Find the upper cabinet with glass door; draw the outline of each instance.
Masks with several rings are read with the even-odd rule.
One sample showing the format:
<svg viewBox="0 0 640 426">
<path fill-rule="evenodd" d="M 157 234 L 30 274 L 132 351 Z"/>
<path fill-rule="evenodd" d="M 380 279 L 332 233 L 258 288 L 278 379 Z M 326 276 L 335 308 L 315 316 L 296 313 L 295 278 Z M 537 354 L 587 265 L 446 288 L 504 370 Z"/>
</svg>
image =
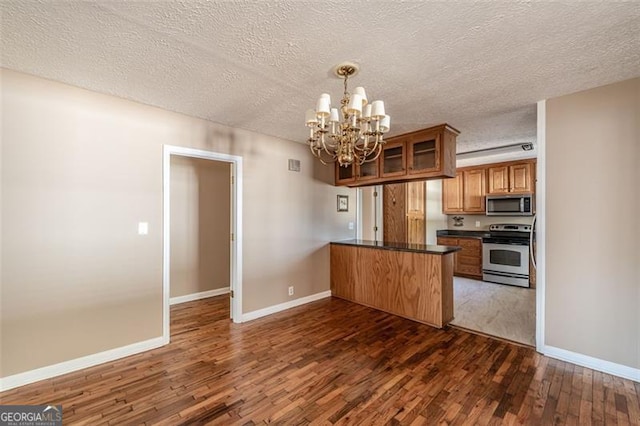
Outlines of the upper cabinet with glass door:
<svg viewBox="0 0 640 426">
<path fill-rule="evenodd" d="M 432 131 L 434 132 L 423 133 L 415 135 L 409 139 L 407 143 L 409 161 L 408 174 L 421 174 L 439 170 L 440 164 L 440 153 L 441 149 L 440 132 Z"/>
<path fill-rule="evenodd" d="M 375 162 L 367 163 L 358 166 L 356 175 L 354 179 L 336 179 L 336 185 L 358 186 L 446 178 L 456 176 L 456 138 L 459 133 L 456 129 L 446 124 L 437 126 L 393 137 L 387 140 L 380 155 Z"/>
<path fill-rule="evenodd" d="M 381 155 L 381 159 L 379 168 L 381 177 L 385 178 L 389 178 L 406 175 L 406 146 L 403 141 L 397 141 L 393 142 L 387 142 L 383 148 Z"/>
<path fill-rule="evenodd" d="M 351 186 L 356 180 L 355 165 L 351 164 L 346 166 L 340 166 L 336 161 L 335 166 L 335 185 L 346 185 Z"/>
<path fill-rule="evenodd" d="M 456 138 L 459 133 L 457 130 L 445 124 L 438 126 L 423 130 L 418 131 L 397 137 L 398 139 L 402 138 L 406 146 L 407 156 L 407 177 L 412 180 L 420 178 L 423 179 L 431 179 L 447 177 L 455 177 L 456 173 Z"/>
</svg>

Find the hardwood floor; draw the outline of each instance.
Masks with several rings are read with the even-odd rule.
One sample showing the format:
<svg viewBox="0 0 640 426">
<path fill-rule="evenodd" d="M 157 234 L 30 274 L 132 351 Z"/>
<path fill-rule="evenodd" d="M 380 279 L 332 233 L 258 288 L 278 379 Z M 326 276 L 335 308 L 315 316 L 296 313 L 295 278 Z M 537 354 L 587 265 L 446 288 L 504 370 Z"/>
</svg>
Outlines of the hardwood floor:
<svg viewBox="0 0 640 426">
<path fill-rule="evenodd" d="M 452 329 L 440 330 L 335 298 L 326 299 L 244 324 L 232 324 L 228 318 L 229 304 L 226 296 L 173 306 L 171 312 L 171 343 L 164 347 L 117 361 L 29 385 L 0 394 L 1 404 L 62 404 L 64 424 L 259 424 L 272 422 L 283 424 L 394 424 L 399 425 L 447 423 L 452 424 L 640 424 L 640 384 L 541 356 L 531 349 Z"/>
</svg>

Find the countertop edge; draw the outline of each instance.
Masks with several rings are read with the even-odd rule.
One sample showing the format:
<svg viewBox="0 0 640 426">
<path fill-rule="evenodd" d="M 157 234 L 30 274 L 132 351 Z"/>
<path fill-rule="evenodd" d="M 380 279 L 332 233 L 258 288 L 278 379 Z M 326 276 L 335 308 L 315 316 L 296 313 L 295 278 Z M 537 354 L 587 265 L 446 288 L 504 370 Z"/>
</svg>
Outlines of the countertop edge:
<svg viewBox="0 0 640 426">
<path fill-rule="evenodd" d="M 480 239 L 491 236 L 490 235 L 489 231 L 460 230 L 436 230 L 436 237 L 453 238 L 471 238 Z"/>
<path fill-rule="evenodd" d="M 421 245 L 417 244 L 412 247 L 403 247 L 397 243 L 388 243 L 365 240 L 340 240 L 336 241 L 331 241 L 330 244 L 351 246 L 392 251 L 399 251 L 439 255 L 444 255 L 456 252 L 461 250 L 461 247 L 457 246 L 431 245 Z"/>
</svg>

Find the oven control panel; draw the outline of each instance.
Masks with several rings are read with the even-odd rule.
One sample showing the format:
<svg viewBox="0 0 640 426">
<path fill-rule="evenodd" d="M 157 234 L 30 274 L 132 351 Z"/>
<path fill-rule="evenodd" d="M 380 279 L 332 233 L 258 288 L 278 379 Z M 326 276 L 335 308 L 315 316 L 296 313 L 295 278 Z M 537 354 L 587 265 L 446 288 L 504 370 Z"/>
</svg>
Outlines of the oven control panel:
<svg viewBox="0 0 640 426">
<path fill-rule="evenodd" d="M 521 232 L 524 233 L 529 233 L 531 230 L 531 225 L 525 224 L 492 224 L 489 228 L 490 231 Z"/>
</svg>

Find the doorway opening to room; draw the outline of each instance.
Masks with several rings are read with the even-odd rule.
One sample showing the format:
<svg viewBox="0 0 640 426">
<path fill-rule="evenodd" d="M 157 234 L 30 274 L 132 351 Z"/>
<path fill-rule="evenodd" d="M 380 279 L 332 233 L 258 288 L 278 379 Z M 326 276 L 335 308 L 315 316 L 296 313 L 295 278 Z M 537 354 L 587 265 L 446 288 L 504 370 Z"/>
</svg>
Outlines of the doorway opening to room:
<svg viewBox="0 0 640 426">
<path fill-rule="evenodd" d="M 242 298 L 241 283 L 241 225 L 242 161 L 241 157 L 182 147 L 165 146 L 163 165 L 163 336 L 168 342 L 170 335 L 170 318 L 171 306 L 203 299 L 210 309 L 218 310 L 235 322 L 242 322 L 241 302 Z"/>
</svg>

